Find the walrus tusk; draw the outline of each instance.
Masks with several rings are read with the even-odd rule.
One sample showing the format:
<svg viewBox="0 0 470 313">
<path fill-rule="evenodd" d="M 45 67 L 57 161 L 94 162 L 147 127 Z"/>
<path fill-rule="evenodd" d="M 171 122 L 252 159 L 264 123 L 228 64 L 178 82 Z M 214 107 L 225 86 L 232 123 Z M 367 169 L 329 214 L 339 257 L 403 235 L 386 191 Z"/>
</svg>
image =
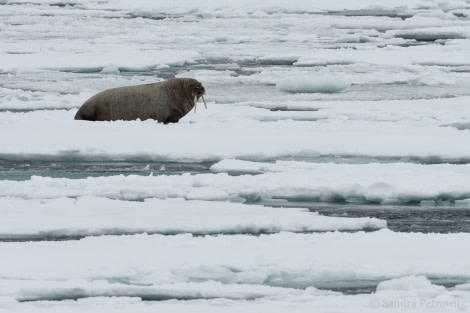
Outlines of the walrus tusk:
<svg viewBox="0 0 470 313">
<path fill-rule="evenodd" d="M 194 101 L 194 113 L 196 113 L 197 101 L 197 99 L 198 101 L 197 96 L 195 96 Z"/>
<path fill-rule="evenodd" d="M 207 109 L 207 105 L 204 95 L 202 95 L 202 99 L 204 103 L 205 108 Z"/>
</svg>

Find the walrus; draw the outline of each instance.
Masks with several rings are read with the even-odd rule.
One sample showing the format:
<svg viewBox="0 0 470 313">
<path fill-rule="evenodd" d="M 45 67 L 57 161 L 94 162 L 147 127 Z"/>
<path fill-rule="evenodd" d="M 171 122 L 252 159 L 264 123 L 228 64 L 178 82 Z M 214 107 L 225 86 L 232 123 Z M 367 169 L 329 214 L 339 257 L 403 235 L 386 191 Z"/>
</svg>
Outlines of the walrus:
<svg viewBox="0 0 470 313">
<path fill-rule="evenodd" d="M 207 104 L 204 97 L 205 89 L 199 81 L 191 78 L 176 78 L 165 81 L 141 85 L 120 87 L 106 90 L 95 95 L 86 101 L 77 112 L 74 120 L 104 121 L 125 120 L 139 120 L 153 119 L 163 123 L 176 123 L 194 107 L 195 112 L 198 101 L 201 97 L 207 110 Z"/>
</svg>

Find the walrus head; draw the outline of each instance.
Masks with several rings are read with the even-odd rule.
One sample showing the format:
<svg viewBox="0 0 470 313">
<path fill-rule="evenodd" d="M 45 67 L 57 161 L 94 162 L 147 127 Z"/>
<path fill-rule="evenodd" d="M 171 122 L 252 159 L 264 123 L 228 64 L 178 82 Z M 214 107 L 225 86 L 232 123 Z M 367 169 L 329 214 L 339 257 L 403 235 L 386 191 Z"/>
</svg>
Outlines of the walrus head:
<svg viewBox="0 0 470 313">
<path fill-rule="evenodd" d="M 189 83 L 189 89 L 191 92 L 191 98 L 194 98 L 194 112 L 196 112 L 197 102 L 201 97 L 203 101 L 206 109 L 207 109 L 207 105 L 206 101 L 204 97 L 205 93 L 205 89 L 199 81 L 192 79 L 191 79 Z"/>
</svg>

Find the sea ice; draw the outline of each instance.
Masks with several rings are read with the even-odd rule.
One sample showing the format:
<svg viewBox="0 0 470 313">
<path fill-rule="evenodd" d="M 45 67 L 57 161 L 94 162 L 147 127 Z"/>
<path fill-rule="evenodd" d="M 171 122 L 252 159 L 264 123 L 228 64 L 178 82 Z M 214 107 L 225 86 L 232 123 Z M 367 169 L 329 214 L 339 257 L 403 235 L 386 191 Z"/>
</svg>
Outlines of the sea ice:
<svg viewBox="0 0 470 313">
<path fill-rule="evenodd" d="M 281 79 L 279 79 L 276 85 L 278 89 L 285 92 L 294 93 L 332 93 L 339 92 L 348 88 L 351 86 L 351 81 L 344 78 L 331 75 L 318 73 L 316 76 L 300 76 L 288 77 Z"/>
<path fill-rule="evenodd" d="M 205 234 L 227 234 L 246 233 L 253 234 L 282 232 L 280 231 L 303 232 L 375 230 L 387 227 L 385 221 L 373 218 L 328 217 L 309 212 L 305 209 L 268 207 L 221 202 L 187 201 L 180 199 L 150 199 L 143 202 L 134 202 L 114 200 L 101 197 L 84 197 L 76 199 L 64 198 L 37 200 L 23 200 L 12 198 L 0 198 L 0 205 L 3 217 L 0 221 L 0 239 L 11 240 L 70 238 L 111 234 L 118 235 L 142 233 L 163 234 L 171 235 L 180 233 Z"/>
<path fill-rule="evenodd" d="M 470 114 L 469 9 L 467 1 L 407 0 L 386 1 L 277 0 L 265 1 L 153 0 L 0 1 L 0 301 L 1 312 L 275 312 L 463 312 L 470 306 L 468 234 L 402 233 L 388 230 L 384 219 L 323 216 L 297 207 L 290 201 L 303 201 L 302 206 L 344 206 L 358 202 L 371 204 L 422 204 L 424 215 L 440 200 L 467 211 L 470 201 Z M 78 107 L 88 98 L 104 89 L 160 81 L 174 77 L 195 77 L 206 86 L 209 109 L 185 116 L 177 125 L 161 125 L 152 121 L 80 122 L 72 120 Z M 144 170 L 128 176 L 114 166 L 121 163 Z"/>
<path fill-rule="evenodd" d="M 0 196 L 31 199 L 92 196 L 124 200 L 133 200 L 179 198 L 190 200 L 207 200 L 245 202 L 261 202 L 279 199 L 288 200 L 308 200 L 314 202 L 334 202 L 398 204 L 417 203 L 424 201 L 452 201 L 470 199 L 470 166 L 466 165 L 439 164 L 429 165 L 402 163 L 337 164 L 333 163 L 279 162 L 277 164 L 259 163 L 258 167 L 265 170 L 275 169 L 261 174 L 229 175 L 225 172 L 221 173 L 145 176 L 138 175 L 98 177 L 90 177 L 83 179 L 57 178 L 34 176 L 29 180 L 17 181 L 0 180 Z M 237 161 L 235 169 L 239 171 L 248 166 L 247 173 L 252 173 L 254 162 Z M 224 169 L 231 173 L 234 164 L 227 167 L 223 161 L 220 166 L 215 165 L 215 169 Z"/>
</svg>

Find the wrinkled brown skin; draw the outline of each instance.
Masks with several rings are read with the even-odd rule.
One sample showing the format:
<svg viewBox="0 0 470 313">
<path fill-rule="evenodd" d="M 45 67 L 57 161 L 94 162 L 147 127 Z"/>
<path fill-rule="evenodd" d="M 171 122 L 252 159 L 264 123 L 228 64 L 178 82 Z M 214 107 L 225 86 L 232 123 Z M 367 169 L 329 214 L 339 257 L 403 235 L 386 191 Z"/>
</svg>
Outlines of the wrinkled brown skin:
<svg viewBox="0 0 470 313">
<path fill-rule="evenodd" d="M 86 101 L 77 112 L 74 120 L 104 121 L 125 120 L 139 120 L 153 119 L 165 123 L 176 123 L 194 107 L 194 97 L 198 99 L 205 94 L 205 90 L 201 83 L 194 79 L 188 78 L 176 78 L 161 82 L 142 85 L 121 87 L 106 90 L 97 94 Z"/>
</svg>

